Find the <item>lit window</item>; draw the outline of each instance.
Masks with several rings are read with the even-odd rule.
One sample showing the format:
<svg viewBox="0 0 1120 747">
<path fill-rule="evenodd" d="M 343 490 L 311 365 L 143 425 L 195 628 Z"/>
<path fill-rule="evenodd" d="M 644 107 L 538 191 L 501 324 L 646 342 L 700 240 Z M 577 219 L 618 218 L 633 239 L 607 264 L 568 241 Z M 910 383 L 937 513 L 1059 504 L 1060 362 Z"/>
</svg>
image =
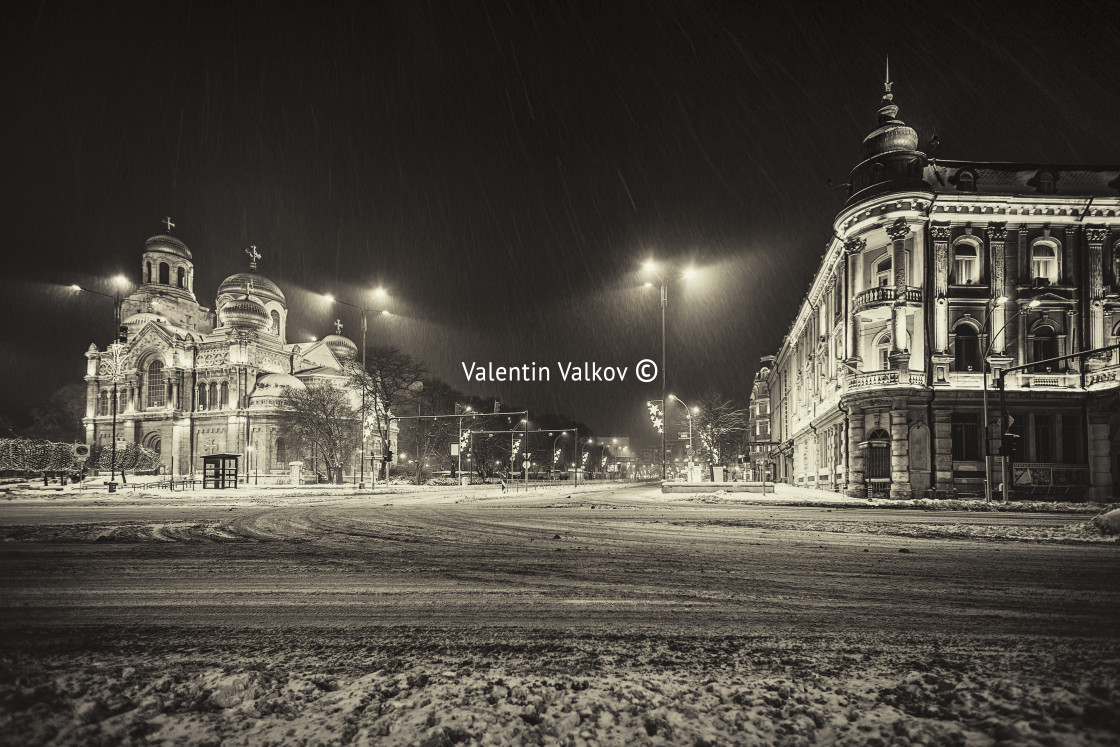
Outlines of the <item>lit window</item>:
<svg viewBox="0 0 1120 747">
<path fill-rule="evenodd" d="M 891 258 L 889 254 L 875 265 L 875 285 L 879 287 L 886 287 L 892 285 L 891 271 L 892 267 Z"/>
<path fill-rule="evenodd" d="M 1032 278 L 1045 280 L 1049 283 L 1056 283 L 1058 279 L 1058 262 L 1056 249 L 1050 244 L 1036 244 L 1032 250 Z"/>
<path fill-rule="evenodd" d="M 147 373 L 147 407 L 163 407 L 166 403 L 166 389 L 163 371 L 163 365 L 161 361 L 156 360 L 149 365 Z"/>
<path fill-rule="evenodd" d="M 970 243 L 960 243 L 954 247 L 954 279 L 957 284 L 974 284 L 979 282 L 979 261 L 977 247 Z"/>
<path fill-rule="evenodd" d="M 280 316 L 277 310 L 273 310 L 271 313 L 271 330 L 272 334 L 279 336 L 280 334 Z"/>
</svg>

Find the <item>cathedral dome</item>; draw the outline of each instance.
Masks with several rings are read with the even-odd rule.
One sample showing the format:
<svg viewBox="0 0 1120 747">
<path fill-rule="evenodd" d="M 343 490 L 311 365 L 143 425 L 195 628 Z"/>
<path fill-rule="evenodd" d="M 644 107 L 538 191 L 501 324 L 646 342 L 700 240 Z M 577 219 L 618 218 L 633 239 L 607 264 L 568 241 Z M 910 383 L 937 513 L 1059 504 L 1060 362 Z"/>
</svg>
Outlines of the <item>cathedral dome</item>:
<svg viewBox="0 0 1120 747">
<path fill-rule="evenodd" d="M 269 314 L 263 306 L 250 298 L 242 297 L 242 298 L 229 300 L 221 306 L 218 312 L 219 323 L 223 326 L 245 329 L 259 329 L 265 327 L 269 322 Z"/>
<path fill-rule="evenodd" d="M 270 407 L 280 404 L 279 400 L 288 389 L 302 390 L 306 388 L 305 384 L 297 378 L 289 374 L 283 373 L 269 373 L 259 377 L 250 399 L 250 407 L 257 408 Z"/>
<path fill-rule="evenodd" d="M 872 158 L 879 155 L 900 152 L 915 152 L 918 148 L 918 137 L 917 132 L 899 119 L 890 119 L 868 135 L 863 142 L 865 158 Z"/>
<path fill-rule="evenodd" d="M 272 300 L 286 306 L 286 299 L 284 294 L 274 282 L 254 271 L 236 273 L 226 278 L 220 285 L 217 292 L 219 298 L 224 295 L 238 295 L 245 296 L 247 286 L 249 293 L 262 299 L 266 302 Z"/>
<path fill-rule="evenodd" d="M 141 312 L 131 315 L 122 321 L 122 325 L 142 327 L 148 323 L 153 322 L 163 324 L 167 322 L 166 318 L 151 312 Z"/>
<path fill-rule="evenodd" d="M 193 260 L 192 254 L 188 248 L 183 242 L 176 238 L 168 235 L 159 235 L 148 238 L 145 244 L 145 251 L 158 251 L 182 257 L 188 260 Z"/>
<path fill-rule="evenodd" d="M 353 358 L 357 356 L 358 348 L 356 344 L 348 338 L 337 334 L 332 334 L 323 338 L 323 341 L 334 354 L 340 358 Z"/>
</svg>

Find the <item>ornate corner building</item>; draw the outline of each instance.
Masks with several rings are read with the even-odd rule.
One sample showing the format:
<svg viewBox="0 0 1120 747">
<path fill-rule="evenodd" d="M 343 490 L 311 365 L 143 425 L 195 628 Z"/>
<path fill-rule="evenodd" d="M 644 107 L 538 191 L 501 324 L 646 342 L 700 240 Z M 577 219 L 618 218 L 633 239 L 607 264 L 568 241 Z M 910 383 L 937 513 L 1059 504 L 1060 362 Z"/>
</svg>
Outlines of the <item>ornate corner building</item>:
<svg viewBox="0 0 1120 747">
<path fill-rule="evenodd" d="M 888 82 L 878 114 L 878 126 L 863 140 L 863 160 L 851 171 L 848 200 L 836 218 L 824 259 L 766 376 L 774 446 L 769 454 L 778 479 L 801 486 L 843 491 L 852 496 L 882 495 L 897 498 L 984 494 L 986 463 L 990 489 L 998 490 L 1005 478 L 1016 496 L 1108 498 L 1120 484 L 1119 357 L 1114 349 L 1090 356 L 1066 357 L 1120 343 L 1120 168 L 935 160 L 918 149 L 918 135 L 900 119 Z M 998 382 L 1003 372 L 1006 384 L 1002 405 Z"/>
<path fill-rule="evenodd" d="M 283 434 L 281 399 L 286 388 L 302 388 L 316 381 L 345 386 L 344 362 L 358 353 L 356 344 L 339 333 L 296 345 L 287 341 L 288 308 L 284 292 L 275 283 L 257 272 L 258 253 L 252 251 L 249 271 L 232 274 L 218 286 L 215 313 L 198 303 L 194 290 L 193 254 L 182 241 L 166 234 L 147 239 L 141 258 L 141 285 L 120 303 L 123 344 L 100 349 L 92 343 L 87 352 L 86 443 L 108 446 L 112 440 L 114 413 L 112 393 L 116 391 L 115 431 L 118 441 L 139 443 L 159 453 L 164 474 L 189 474 L 200 467 L 200 456 L 218 453 L 244 454 L 258 474 L 288 473 L 290 461 L 306 459 Z M 371 453 L 381 452 L 380 438 L 370 438 Z"/>
</svg>

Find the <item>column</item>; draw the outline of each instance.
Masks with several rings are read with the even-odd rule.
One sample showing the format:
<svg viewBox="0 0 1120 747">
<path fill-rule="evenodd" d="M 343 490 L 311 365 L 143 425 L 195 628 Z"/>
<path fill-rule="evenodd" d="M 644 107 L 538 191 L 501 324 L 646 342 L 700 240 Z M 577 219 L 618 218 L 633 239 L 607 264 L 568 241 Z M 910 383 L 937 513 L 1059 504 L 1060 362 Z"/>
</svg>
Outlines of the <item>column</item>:
<svg viewBox="0 0 1120 747">
<path fill-rule="evenodd" d="M 1097 348 L 1105 345 L 1105 332 L 1103 303 L 1104 293 L 1103 252 L 1103 245 L 1108 236 L 1108 229 L 1097 227 L 1087 228 L 1085 234 L 1089 250 L 1089 269 L 1090 331 L 1089 348 Z"/>
<path fill-rule="evenodd" d="M 855 298 L 857 294 L 855 279 L 859 255 L 866 246 L 866 241 L 859 237 L 848 240 L 844 245 L 846 272 L 844 295 L 844 301 L 847 305 L 848 315 L 846 326 L 845 351 L 845 361 L 859 363 L 857 328 L 858 320 L 853 310 Z"/>
<path fill-rule="evenodd" d="M 1089 412 L 1089 422 L 1088 457 L 1090 472 L 1090 492 L 1086 499 L 1099 501 L 1108 500 L 1112 493 L 1112 484 L 1109 429 L 1109 412 Z"/>
<path fill-rule="evenodd" d="M 933 344 L 934 352 L 944 354 L 948 348 L 948 316 L 947 305 L 945 301 L 948 291 L 948 282 L 949 266 L 948 253 L 951 230 L 949 226 L 932 226 L 930 230 L 933 241 L 934 255 L 934 286 L 932 296 L 936 300 L 934 308 L 934 337 Z"/>
<path fill-rule="evenodd" d="M 848 420 L 848 451 L 847 455 L 848 467 L 847 471 L 848 479 L 846 494 L 850 497 L 859 498 L 866 498 L 867 491 L 864 479 L 865 469 L 865 457 L 864 450 L 860 448 L 860 443 L 864 441 L 864 413 L 859 407 L 852 407 Z"/>
<path fill-rule="evenodd" d="M 992 222 L 987 225 L 988 246 L 991 270 L 989 281 L 991 303 L 1005 294 L 1005 256 L 1006 222 Z M 1006 347 L 1004 326 L 1006 318 L 1005 310 L 1002 305 L 994 305 L 990 317 L 991 353 L 1002 354 Z"/>
<path fill-rule="evenodd" d="M 934 408 L 934 431 L 933 435 L 934 443 L 935 488 L 939 491 L 951 491 L 953 487 L 952 433 L 951 424 L 952 411 L 948 408 Z"/>
<path fill-rule="evenodd" d="M 907 287 L 905 241 L 912 231 L 904 218 L 900 218 L 885 230 L 892 241 L 891 255 L 892 269 L 895 282 L 895 297 L 891 312 L 891 350 L 889 355 L 892 368 L 901 369 L 909 359 L 909 352 L 906 346 L 906 293 Z"/>
<path fill-rule="evenodd" d="M 909 441 L 908 410 L 906 400 L 897 400 L 893 404 L 890 414 L 891 428 L 891 475 L 892 481 L 890 491 L 890 499 L 908 499 L 912 497 L 909 479 Z"/>
</svg>

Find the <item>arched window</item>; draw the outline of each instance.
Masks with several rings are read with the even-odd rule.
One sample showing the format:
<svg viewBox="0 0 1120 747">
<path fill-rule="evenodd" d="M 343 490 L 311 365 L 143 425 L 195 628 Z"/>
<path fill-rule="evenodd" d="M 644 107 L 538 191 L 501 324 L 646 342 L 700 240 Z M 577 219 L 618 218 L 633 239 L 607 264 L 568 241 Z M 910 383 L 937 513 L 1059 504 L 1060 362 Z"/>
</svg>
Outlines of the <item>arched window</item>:
<svg viewBox="0 0 1120 747">
<path fill-rule="evenodd" d="M 204 382 L 198 385 L 197 410 L 207 410 L 207 386 Z"/>
<path fill-rule="evenodd" d="M 209 386 L 209 398 L 211 405 L 211 409 L 222 409 L 222 404 L 218 397 L 218 387 L 217 382 L 211 382 Z"/>
<path fill-rule="evenodd" d="M 876 344 L 876 352 L 877 370 L 886 371 L 890 369 L 890 363 L 889 356 L 891 349 L 891 338 L 889 334 L 885 334 L 879 338 Z"/>
<path fill-rule="evenodd" d="M 1048 243 L 1037 243 L 1032 247 L 1031 258 L 1031 264 L 1032 278 L 1042 280 L 1048 283 L 1056 283 L 1058 279 L 1059 267 L 1056 247 Z"/>
<path fill-rule="evenodd" d="M 283 438 L 277 438 L 276 443 L 276 466 L 282 468 L 286 466 L 289 460 L 288 457 L 286 440 Z"/>
<path fill-rule="evenodd" d="M 177 287 L 184 288 L 185 276 L 185 271 L 183 267 L 177 267 Z"/>
<path fill-rule="evenodd" d="M 152 266 L 149 260 L 146 264 L 145 282 L 150 284 L 152 281 Z"/>
<path fill-rule="evenodd" d="M 957 189 L 960 191 L 975 191 L 976 187 L 975 176 L 971 171 L 961 169 L 956 175 Z"/>
<path fill-rule="evenodd" d="M 278 311 L 274 310 L 271 313 L 271 333 L 277 336 L 280 336 L 280 316 Z"/>
<path fill-rule="evenodd" d="M 119 389 L 118 394 L 118 407 L 117 412 L 121 413 L 126 412 L 128 400 L 128 393 L 127 389 Z"/>
<path fill-rule="evenodd" d="M 170 268 L 167 262 L 161 262 L 159 265 L 159 283 L 164 284 L 170 284 Z"/>
<path fill-rule="evenodd" d="M 160 360 L 155 360 L 148 366 L 147 373 L 147 402 L 146 404 L 148 408 L 165 406 L 166 402 L 166 384 L 163 369 L 163 364 Z"/>
<path fill-rule="evenodd" d="M 222 382 L 220 391 L 219 408 L 224 409 L 228 407 L 229 399 L 229 386 L 228 382 Z"/>
<path fill-rule="evenodd" d="M 954 346 L 955 358 L 955 371 L 960 372 L 982 372 L 979 338 L 976 328 L 967 323 L 959 323 L 954 330 L 955 338 Z"/>
<path fill-rule="evenodd" d="M 1054 327 L 1048 324 L 1041 324 L 1032 331 L 1030 336 L 1031 348 L 1031 362 L 1048 360 L 1059 356 L 1059 343 L 1057 333 Z M 1056 370 L 1060 368 L 1059 364 L 1054 363 L 1035 368 L 1035 373 L 1045 373 L 1049 370 Z"/>
<path fill-rule="evenodd" d="M 978 247 L 970 242 L 962 242 L 954 246 L 953 277 L 955 284 L 977 284 L 980 279 L 980 267 Z"/>
<path fill-rule="evenodd" d="M 98 403 L 98 415 L 105 416 L 110 414 L 109 409 L 109 404 L 110 400 L 108 391 L 103 389 L 100 393 Z"/>
<path fill-rule="evenodd" d="M 885 257 L 875 264 L 875 285 L 878 287 L 886 287 L 893 284 L 891 275 L 892 263 L 890 254 L 887 254 Z"/>
</svg>

